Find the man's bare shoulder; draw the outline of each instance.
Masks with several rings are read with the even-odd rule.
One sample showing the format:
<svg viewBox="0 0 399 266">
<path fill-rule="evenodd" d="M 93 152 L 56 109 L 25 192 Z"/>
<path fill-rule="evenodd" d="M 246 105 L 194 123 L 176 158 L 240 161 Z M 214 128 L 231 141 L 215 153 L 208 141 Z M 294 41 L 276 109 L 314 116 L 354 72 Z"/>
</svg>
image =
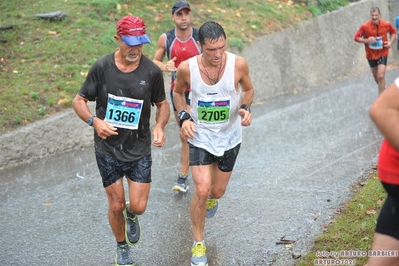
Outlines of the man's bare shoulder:
<svg viewBox="0 0 399 266">
<path fill-rule="evenodd" d="M 160 43 L 164 44 L 166 39 L 166 37 L 165 33 L 163 33 L 159 36 L 158 41 L 158 43 Z"/>
<path fill-rule="evenodd" d="M 183 71 L 189 71 L 189 59 L 183 61 L 179 64 L 178 69 L 179 69 Z"/>
<path fill-rule="evenodd" d="M 177 81 L 181 81 L 184 80 L 185 82 L 189 82 L 190 78 L 190 73 L 189 60 L 184 60 L 186 61 L 182 61 L 179 65 L 176 72 L 177 76 Z"/>
<path fill-rule="evenodd" d="M 244 57 L 237 55 L 236 56 L 236 65 L 237 63 L 240 64 L 247 64 L 247 63 Z"/>
<path fill-rule="evenodd" d="M 248 64 L 246 60 L 242 57 L 238 55 L 236 55 L 235 63 L 236 69 L 241 70 L 247 70 L 248 68 Z"/>
</svg>

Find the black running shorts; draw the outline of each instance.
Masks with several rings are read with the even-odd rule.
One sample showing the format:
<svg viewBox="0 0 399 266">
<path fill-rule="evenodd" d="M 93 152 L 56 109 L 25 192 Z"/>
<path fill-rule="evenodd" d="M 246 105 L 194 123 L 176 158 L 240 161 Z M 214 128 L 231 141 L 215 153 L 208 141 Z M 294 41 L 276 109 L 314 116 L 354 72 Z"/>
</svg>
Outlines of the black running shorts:
<svg viewBox="0 0 399 266">
<path fill-rule="evenodd" d="M 223 172 L 230 172 L 233 170 L 235 163 L 237 157 L 240 149 L 240 144 L 231 149 L 224 152 L 223 156 L 216 156 L 210 153 L 206 150 L 195 146 L 189 143 L 189 148 L 190 166 L 201 165 L 208 165 L 217 162 L 219 169 Z"/>
<path fill-rule="evenodd" d="M 96 160 L 99 171 L 102 178 L 103 186 L 106 187 L 114 183 L 119 179 L 124 176 L 125 176 L 134 182 L 143 183 L 151 183 L 151 172 L 152 160 L 151 155 L 146 156 L 141 159 L 137 161 L 131 162 L 122 162 L 111 156 L 102 154 L 95 151 Z"/>
<path fill-rule="evenodd" d="M 382 182 L 382 184 L 388 195 L 380 212 L 377 222 L 376 229 L 375 231 L 378 233 L 390 236 L 398 240 L 399 240 L 399 185 L 395 185 Z"/>
<path fill-rule="evenodd" d="M 382 64 L 386 66 L 387 64 L 387 57 L 385 56 L 383 56 L 377 60 L 368 60 L 368 61 L 370 68 L 376 67 L 377 66 L 381 64 Z"/>
</svg>

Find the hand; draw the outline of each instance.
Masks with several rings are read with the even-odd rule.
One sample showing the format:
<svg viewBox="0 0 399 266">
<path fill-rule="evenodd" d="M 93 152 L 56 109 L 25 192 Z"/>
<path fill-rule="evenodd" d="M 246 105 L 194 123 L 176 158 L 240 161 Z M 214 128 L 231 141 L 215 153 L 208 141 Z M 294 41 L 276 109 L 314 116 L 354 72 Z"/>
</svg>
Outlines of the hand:
<svg viewBox="0 0 399 266">
<path fill-rule="evenodd" d="M 376 42 L 376 38 L 371 36 L 372 37 L 368 37 L 367 40 L 368 40 L 367 43 L 372 44 Z"/>
<path fill-rule="evenodd" d="M 177 58 L 175 56 L 174 58 L 168 61 L 167 62 L 165 66 L 165 71 L 169 72 L 173 72 L 176 71 L 175 62 Z"/>
<path fill-rule="evenodd" d="M 117 135 L 118 135 L 117 128 L 116 128 L 112 126 L 108 123 L 106 121 L 102 120 L 97 117 L 97 118 L 94 119 L 93 126 L 95 129 L 99 137 L 104 140 L 110 136 Z"/>
<path fill-rule="evenodd" d="M 242 126 L 249 126 L 251 124 L 252 116 L 251 112 L 244 110 L 246 109 L 240 108 L 238 112 L 238 113 L 241 117 L 242 118 L 241 123 Z"/>
<path fill-rule="evenodd" d="M 196 132 L 196 128 L 194 122 L 190 120 L 185 120 L 182 125 L 181 132 L 181 134 L 185 137 L 190 139 L 194 139 L 194 132 Z"/>
<path fill-rule="evenodd" d="M 384 42 L 384 48 L 390 48 L 391 47 L 391 43 L 389 41 L 385 41 L 387 42 Z"/>
<path fill-rule="evenodd" d="M 156 147 L 163 147 L 166 140 L 166 138 L 164 134 L 163 129 L 159 128 L 160 127 L 155 127 L 153 131 L 153 140 L 152 144 Z"/>
</svg>

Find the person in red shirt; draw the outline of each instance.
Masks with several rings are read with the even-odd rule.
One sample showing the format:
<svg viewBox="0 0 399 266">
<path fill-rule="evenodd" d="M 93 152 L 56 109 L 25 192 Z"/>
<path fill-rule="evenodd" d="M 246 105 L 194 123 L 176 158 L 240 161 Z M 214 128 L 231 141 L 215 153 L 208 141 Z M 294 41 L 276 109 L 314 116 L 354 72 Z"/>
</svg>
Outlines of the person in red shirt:
<svg viewBox="0 0 399 266">
<path fill-rule="evenodd" d="M 156 52 L 155 51 L 153 62 L 159 66 L 164 71 L 171 73 L 171 89 L 170 91 L 171 103 L 176 121 L 179 127 L 179 121 L 173 97 L 173 91 L 176 78 L 176 70 L 181 62 L 201 53 L 198 43 L 198 29 L 190 26 L 191 16 L 191 9 L 189 4 L 183 1 L 177 1 L 172 8 L 172 19 L 176 27 L 162 34 L 161 34 L 158 40 Z M 189 161 L 189 153 L 188 140 L 180 133 L 181 145 L 180 153 L 181 167 L 176 183 L 172 189 L 175 191 L 186 193 L 189 188 L 188 183 Z M 186 87 L 185 92 L 185 97 L 188 111 L 190 108 L 190 87 Z M 163 62 L 166 53 L 168 62 Z"/>
<path fill-rule="evenodd" d="M 371 118 L 384 136 L 384 139 L 380 149 L 378 161 L 378 176 L 383 186 L 387 193 L 387 197 L 381 210 L 378 219 L 373 239 L 372 248 L 373 251 L 392 251 L 390 256 L 370 257 L 367 266 L 386 266 L 399 265 L 399 168 L 399 76 L 375 101 L 372 105 L 369 112 Z"/>
<path fill-rule="evenodd" d="M 380 95 L 386 86 L 385 78 L 385 74 L 389 50 L 396 38 L 396 30 L 388 21 L 382 20 L 380 11 L 378 7 L 373 7 L 370 11 L 371 20 L 363 23 L 354 36 L 354 41 L 365 44 L 366 56 L 374 78 L 378 86 L 378 91 Z M 388 32 L 390 36 L 388 40 Z"/>
</svg>

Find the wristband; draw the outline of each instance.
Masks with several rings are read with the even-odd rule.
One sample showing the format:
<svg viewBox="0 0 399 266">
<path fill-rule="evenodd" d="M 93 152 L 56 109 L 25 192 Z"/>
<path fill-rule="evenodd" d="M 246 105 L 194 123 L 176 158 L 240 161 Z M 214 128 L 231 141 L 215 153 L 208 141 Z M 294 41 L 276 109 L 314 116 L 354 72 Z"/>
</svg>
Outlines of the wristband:
<svg viewBox="0 0 399 266">
<path fill-rule="evenodd" d="M 92 126 L 94 121 L 94 118 L 97 116 L 94 116 L 90 117 L 87 123 L 89 126 Z"/>
<path fill-rule="evenodd" d="M 186 110 L 183 110 L 178 113 L 178 117 L 180 121 L 180 127 L 182 127 L 183 122 L 186 120 L 194 121 L 193 120 L 191 116 Z"/>
<path fill-rule="evenodd" d="M 240 109 L 243 109 L 251 113 L 251 111 L 250 107 L 246 104 L 242 104 L 240 107 Z"/>
</svg>

